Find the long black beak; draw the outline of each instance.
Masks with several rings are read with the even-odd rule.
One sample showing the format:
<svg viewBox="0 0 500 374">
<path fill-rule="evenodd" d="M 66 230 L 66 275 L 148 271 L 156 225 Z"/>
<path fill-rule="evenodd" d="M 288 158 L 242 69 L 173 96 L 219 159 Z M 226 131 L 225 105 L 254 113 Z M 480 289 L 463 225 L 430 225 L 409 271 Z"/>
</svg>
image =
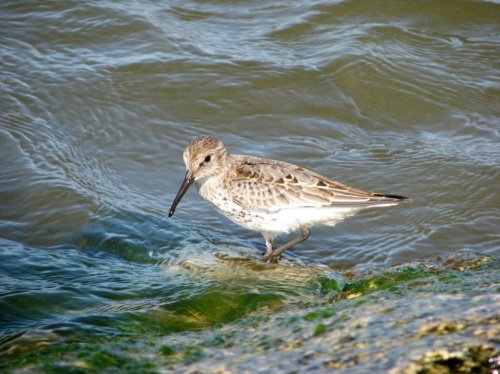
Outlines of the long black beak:
<svg viewBox="0 0 500 374">
<path fill-rule="evenodd" d="M 185 177 L 185 178 L 176 196 L 170 209 L 168 217 L 170 217 L 174 214 L 176 207 L 182 198 L 194 181 L 194 176 L 188 171 L 187 170 Z"/>
</svg>

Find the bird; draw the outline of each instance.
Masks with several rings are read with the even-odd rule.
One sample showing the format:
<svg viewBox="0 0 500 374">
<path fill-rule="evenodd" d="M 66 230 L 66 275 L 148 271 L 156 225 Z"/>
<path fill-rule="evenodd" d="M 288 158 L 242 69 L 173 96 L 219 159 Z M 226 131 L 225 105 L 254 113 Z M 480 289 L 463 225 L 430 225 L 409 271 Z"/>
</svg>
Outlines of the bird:
<svg viewBox="0 0 500 374">
<path fill-rule="evenodd" d="M 193 183 L 197 186 L 200 196 L 214 206 L 216 210 L 237 224 L 248 229 L 258 231 L 263 235 L 266 245 L 266 252 L 262 260 L 268 263 L 277 263 L 283 252 L 308 238 L 310 234 L 310 228 L 322 225 L 333 226 L 350 216 L 366 208 L 394 206 L 402 202 L 412 201 L 409 197 L 362 191 L 337 182 L 302 167 L 281 161 L 253 156 L 228 153 L 223 143 L 212 136 L 206 135 L 192 140 L 183 153 L 183 159 L 186 166 L 186 174 L 179 190 L 171 206 L 168 216 L 172 217 L 179 202 Z M 273 241 L 278 235 L 290 233 L 301 230 L 300 236 L 273 250 Z"/>
</svg>

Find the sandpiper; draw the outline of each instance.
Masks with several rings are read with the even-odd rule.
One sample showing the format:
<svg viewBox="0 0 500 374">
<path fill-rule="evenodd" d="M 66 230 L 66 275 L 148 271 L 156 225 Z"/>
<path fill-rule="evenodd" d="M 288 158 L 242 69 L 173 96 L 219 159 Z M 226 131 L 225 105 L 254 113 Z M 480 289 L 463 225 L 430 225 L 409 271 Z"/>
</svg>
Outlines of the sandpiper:
<svg viewBox="0 0 500 374">
<path fill-rule="evenodd" d="M 211 136 L 202 136 L 193 140 L 184 151 L 183 157 L 187 170 L 184 180 L 174 200 L 169 213 L 169 218 L 173 215 L 178 204 L 190 186 L 195 183 L 201 196 L 210 203 L 222 214 L 243 227 L 261 232 L 266 242 L 267 250 L 263 260 L 274 264 L 284 251 L 309 238 L 311 227 L 322 225 L 334 226 L 345 218 L 367 208 L 391 206 L 411 199 L 401 196 L 366 192 L 347 186 L 295 165 L 275 160 L 244 155 L 229 154 L 222 142 Z M 278 235 L 292 232 L 301 229 L 302 235 L 273 250 L 273 239 Z"/>
</svg>

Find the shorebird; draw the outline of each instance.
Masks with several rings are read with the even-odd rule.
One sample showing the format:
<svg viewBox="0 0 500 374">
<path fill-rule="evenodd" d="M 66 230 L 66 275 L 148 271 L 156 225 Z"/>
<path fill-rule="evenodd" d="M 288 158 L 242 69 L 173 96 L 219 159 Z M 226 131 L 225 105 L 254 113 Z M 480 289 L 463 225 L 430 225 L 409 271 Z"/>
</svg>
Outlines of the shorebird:
<svg viewBox="0 0 500 374">
<path fill-rule="evenodd" d="M 361 191 L 332 180 L 301 167 L 281 161 L 244 155 L 229 154 L 222 142 L 211 136 L 202 136 L 193 140 L 184 151 L 183 157 L 187 172 L 169 212 L 169 218 L 173 215 L 178 204 L 190 186 L 195 183 L 202 198 L 208 201 L 222 214 L 243 227 L 261 232 L 265 240 L 267 249 L 263 260 L 275 264 L 284 251 L 309 238 L 311 227 L 322 225 L 333 226 L 346 218 L 366 208 L 392 206 L 411 199 L 406 197 Z M 273 250 L 273 240 L 278 235 L 292 232 L 301 229 L 301 235 L 280 247 Z"/>
</svg>

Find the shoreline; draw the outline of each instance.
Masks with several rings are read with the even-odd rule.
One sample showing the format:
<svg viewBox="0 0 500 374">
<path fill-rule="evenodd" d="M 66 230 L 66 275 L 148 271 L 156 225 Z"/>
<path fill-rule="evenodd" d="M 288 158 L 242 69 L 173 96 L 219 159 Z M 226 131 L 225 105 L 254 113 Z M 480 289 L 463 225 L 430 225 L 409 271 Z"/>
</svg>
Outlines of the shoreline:
<svg viewBox="0 0 500 374">
<path fill-rule="evenodd" d="M 376 372 L 413 374 L 424 372 L 428 373 L 469 372 L 489 373 L 500 366 L 500 283 L 498 277 L 500 259 L 464 252 L 452 256 L 388 267 L 344 271 L 341 275 L 349 280 L 334 299 L 310 306 L 282 305 L 277 311 L 263 308 L 231 323 L 219 324 L 200 331 L 187 331 L 159 336 L 147 333 L 96 341 L 64 344 L 53 344 L 44 350 L 15 358 L 0 365 L 0 369 L 15 373 L 83 372 L 94 371 L 102 372 L 193 373 L 283 373 L 304 372 L 327 373 L 334 369 L 340 373 Z"/>
</svg>

